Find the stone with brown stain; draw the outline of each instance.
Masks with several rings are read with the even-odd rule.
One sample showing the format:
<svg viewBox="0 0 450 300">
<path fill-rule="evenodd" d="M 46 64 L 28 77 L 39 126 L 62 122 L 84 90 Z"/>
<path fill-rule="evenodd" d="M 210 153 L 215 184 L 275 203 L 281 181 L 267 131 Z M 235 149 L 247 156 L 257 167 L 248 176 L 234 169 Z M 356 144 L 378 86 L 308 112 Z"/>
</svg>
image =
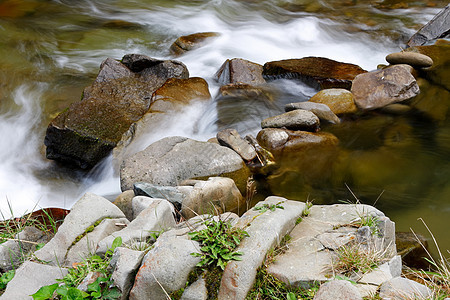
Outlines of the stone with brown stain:
<svg viewBox="0 0 450 300">
<path fill-rule="evenodd" d="M 268 62 L 264 65 L 263 74 L 265 78 L 274 79 L 279 78 L 298 79 L 311 86 L 317 89 L 340 88 L 351 89 L 352 81 L 357 75 L 367 72 L 355 64 L 344 63 L 321 57 L 306 57 L 299 59 L 289 59 L 285 60 Z"/>
<path fill-rule="evenodd" d="M 315 103 L 321 103 L 327 105 L 331 110 L 331 111 L 337 115 L 354 113 L 358 111 L 358 109 L 354 101 L 353 94 L 349 91 L 345 89 L 325 89 L 320 91 L 308 100 Z"/>
<path fill-rule="evenodd" d="M 220 34 L 216 32 L 202 32 L 200 33 L 196 33 L 189 35 L 179 37 L 171 46 L 170 49 L 171 52 L 176 55 L 180 55 L 188 51 L 193 50 L 199 48 L 205 44 L 213 38 L 220 36 Z"/>
</svg>

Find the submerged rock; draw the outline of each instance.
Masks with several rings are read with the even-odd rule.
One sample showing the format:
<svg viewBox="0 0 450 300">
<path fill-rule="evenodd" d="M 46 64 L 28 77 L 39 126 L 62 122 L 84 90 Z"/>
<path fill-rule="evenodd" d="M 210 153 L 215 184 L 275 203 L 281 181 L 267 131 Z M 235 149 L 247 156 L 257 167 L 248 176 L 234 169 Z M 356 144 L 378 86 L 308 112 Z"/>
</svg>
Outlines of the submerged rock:
<svg viewBox="0 0 450 300">
<path fill-rule="evenodd" d="M 91 168 L 111 151 L 121 139 L 123 133 L 127 131 L 131 124 L 143 116 L 148 110 L 153 92 L 162 85 L 170 77 L 185 78 L 189 76 L 187 69 L 181 62 L 157 60 L 146 56 L 130 54 L 125 56 L 121 62 L 108 58 L 102 63 L 97 78 L 92 85 L 84 90 L 83 98 L 80 102 L 74 103 L 67 109 L 59 114 L 48 126 L 44 143 L 47 147 L 47 158 L 57 160 L 62 162 L 74 164 L 81 168 Z"/>
<path fill-rule="evenodd" d="M 269 62 L 264 65 L 263 75 L 267 78 L 277 78 L 298 79 L 311 86 L 317 89 L 340 88 L 350 89 L 353 79 L 359 74 L 367 72 L 355 64 L 344 63 L 321 57 L 306 57 L 301 59 L 292 59 Z"/>
<path fill-rule="evenodd" d="M 411 74 L 412 67 L 407 65 L 395 65 L 388 68 L 381 70 L 358 75 L 353 82 L 352 88 L 351 90 L 355 98 L 355 102 L 360 109 L 369 110 L 383 107 L 389 104 L 395 103 L 410 99 L 419 94 L 419 87 L 415 79 Z"/>
<path fill-rule="evenodd" d="M 220 36 L 220 34 L 216 32 L 203 32 L 201 33 L 196 33 L 189 35 L 179 37 L 171 46 L 170 49 L 171 52 L 176 55 L 180 55 L 188 51 L 193 50 L 199 48 L 205 44 L 211 39 Z"/>
<path fill-rule="evenodd" d="M 216 79 L 222 85 L 233 84 L 237 84 L 260 85 L 266 83 L 262 75 L 263 66 L 253 62 L 246 60 L 238 58 L 234 58 L 230 60 L 226 60 L 220 68 L 215 75 Z"/>
<path fill-rule="evenodd" d="M 358 109 L 355 103 L 353 94 L 349 91 L 345 89 L 325 89 L 320 91 L 308 100 L 311 102 L 324 104 L 328 106 L 334 114 L 338 115 L 345 114 L 355 113 Z"/>
</svg>

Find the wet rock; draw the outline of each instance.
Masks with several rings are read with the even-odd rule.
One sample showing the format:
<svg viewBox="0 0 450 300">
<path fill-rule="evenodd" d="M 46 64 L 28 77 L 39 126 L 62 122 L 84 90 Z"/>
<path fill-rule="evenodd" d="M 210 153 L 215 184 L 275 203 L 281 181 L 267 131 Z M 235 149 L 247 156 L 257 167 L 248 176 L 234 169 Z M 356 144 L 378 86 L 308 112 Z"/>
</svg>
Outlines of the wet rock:
<svg viewBox="0 0 450 300">
<path fill-rule="evenodd" d="M 9 282 L 5 291 L 0 298 L 5 299 L 31 299 L 31 295 L 35 293 L 43 286 L 50 285 L 56 283 L 57 279 L 61 279 L 68 273 L 67 269 L 57 266 L 53 266 L 41 264 L 35 262 L 27 261 L 21 267 L 17 269 L 14 278 Z"/>
<path fill-rule="evenodd" d="M 68 250 L 76 240 L 76 239 L 85 234 L 90 226 L 94 226 L 97 221 L 107 218 L 125 218 L 125 216 L 120 209 L 108 200 L 104 198 L 87 192 L 83 197 L 76 202 L 53 238 L 42 248 L 34 253 L 38 259 L 48 262 L 52 265 L 59 265 L 64 261 Z"/>
<path fill-rule="evenodd" d="M 314 132 L 319 130 L 320 122 L 318 117 L 313 113 L 309 111 L 305 110 L 297 109 L 283 114 L 271 117 L 266 119 L 261 122 L 261 128 L 285 128 L 293 130 L 299 130 L 310 131 Z"/>
<path fill-rule="evenodd" d="M 185 287 L 189 274 L 200 261 L 200 257 L 194 257 L 190 253 L 199 253 L 200 246 L 197 242 L 190 240 L 185 236 L 178 236 L 170 232 L 166 232 L 161 235 L 146 256 L 142 265 L 137 273 L 133 287 L 130 293 L 130 300 L 144 299 L 167 300 L 166 293 L 170 293 L 179 289 Z"/>
<path fill-rule="evenodd" d="M 343 89 L 327 89 L 320 91 L 308 100 L 311 102 L 324 104 L 328 106 L 334 114 L 338 115 L 345 114 L 354 113 L 358 110 L 354 101 L 353 95 L 350 91 Z"/>
<path fill-rule="evenodd" d="M 257 154 L 255 148 L 247 141 L 243 139 L 235 129 L 226 129 L 217 133 L 217 139 L 220 145 L 225 146 L 233 150 L 237 153 L 246 161 L 251 161 L 256 158 Z"/>
<path fill-rule="evenodd" d="M 404 278 L 400 277 L 396 277 L 382 284 L 380 288 L 380 297 L 384 299 L 387 298 L 394 300 L 402 300 L 406 298 L 414 299 L 415 298 L 422 298 L 424 299 L 431 296 L 432 291 L 425 286 L 417 282 Z"/>
<path fill-rule="evenodd" d="M 357 288 L 348 281 L 344 280 L 332 280 L 328 282 L 321 285 L 314 297 L 314 300 L 323 300 L 336 299 L 357 300 L 363 300 Z"/>
<path fill-rule="evenodd" d="M 287 200 L 280 197 L 268 197 L 265 201 L 259 202 L 256 206 L 261 206 L 265 204 L 281 205 L 284 209 L 278 208 L 273 211 L 269 210 L 263 212 L 256 210 L 248 210 L 239 220 L 237 226 L 241 228 L 246 227 L 249 236 L 244 239 L 236 250 L 243 252 L 242 261 L 230 261 L 225 268 L 222 278 L 218 298 L 221 299 L 244 299 L 254 284 L 257 269 L 262 263 L 268 251 L 273 247 L 279 244 L 281 239 L 294 227 L 297 219 L 305 208 L 305 204 L 300 202 Z"/>
<path fill-rule="evenodd" d="M 179 109 L 194 100 L 210 100 L 211 98 L 207 82 L 202 78 L 196 77 L 192 77 L 187 79 L 170 78 L 158 89 L 153 93 L 150 108 L 151 111 L 166 112 L 170 112 Z"/>
<path fill-rule="evenodd" d="M 263 74 L 264 78 L 276 78 L 299 79 L 305 83 L 317 89 L 340 88 L 350 89 L 353 79 L 359 74 L 367 72 L 357 65 L 339 62 L 325 58 L 319 57 L 306 57 L 301 59 L 292 59 L 269 62 L 264 65 Z"/>
<path fill-rule="evenodd" d="M 226 60 L 215 75 L 217 81 L 222 85 L 237 84 L 260 85 L 266 83 L 262 75 L 263 66 L 253 62 L 246 60 L 238 58 L 234 58 L 230 60 Z"/>
<path fill-rule="evenodd" d="M 0 244 L 0 272 L 6 272 L 18 268 L 28 256 L 29 252 L 34 251 L 37 243 L 44 243 L 48 241 L 49 237 L 45 233 L 38 229 L 32 226 L 26 226 L 23 230 L 14 237 L 17 240 L 9 240 L 5 242 Z"/>
<path fill-rule="evenodd" d="M 274 100 L 274 91 L 271 90 L 265 87 L 249 85 L 250 84 L 244 84 L 238 83 L 240 84 L 229 84 L 221 86 L 219 90 L 219 100 L 230 98 L 239 98 L 247 100 L 272 101 Z"/>
<path fill-rule="evenodd" d="M 129 246 L 135 242 L 145 242 L 152 238 L 152 234 L 157 234 L 162 230 L 166 230 L 175 226 L 174 209 L 172 205 L 166 200 L 154 200 L 152 204 L 143 211 L 126 227 L 119 231 L 114 232 L 110 235 L 100 241 L 96 250 L 96 254 L 104 254 L 109 249 L 110 249 L 115 238 L 120 236 L 122 239 L 122 243 Z"/>
<path fill-rule="evenodd" d="M 449 37 L 450 33 L 450 5 L 445 6 L 438 14 L 411 37 L 407 44 L 411 47 L 423 45 L 428 42 L 435 39 Z"/>
<path fill-rule="evenodd" d="M 273 128 L 265 128 L 258 133 L 257 138 L 258 143 L 262 146 L 267 149 L 275 149 L 284 145 L 288 140 L 289 139 L 289 135 L 285 129 Z"/>
<path fill-rule="evenodd" d="M 398 64 L 406 64 L 416 68 L 424 68 L 431 67 L 433 64 L 433 60 L 429 57 L 425 55 L 419 53 L 409 52 L 395 52 L 397 53 L 392 53 L 386 56 L 386 61 L 393 65 Z"/>
<path fill-rule="evenodd" d="M 294 110 L 299 109 L 310 111 L 316 115 L 321 121 L 325 121 L 333 124 L 337 124 L 340 123 L 340 119 L 335 115 L 327 105 L 321 103 L 307 102 L 299 102 L 297 103 L 290 103 L 285 106 L 285 110 L 286 112 Z"/>
<path fill-rule="evenodd" d="M 47 147 L 47 158 L 77 165 L 81 168 L 91 168 L 114 148 L 131 125 L 144 115 L 149 108 L 152 95 L 155 90 L 164 84 L 167 79 L 173 77 L 186 79 L 189 75 L 187 69 L 181 62 L 173 61 L 161 61 L 141 55 L 135 55 L 131 54 L 124 57 L 121 62 L 108 58 L 101 64 L 100 71 L 94 83 L 84 91 L 82 100 L 73 104 L 53 119 L 48 127 L 44 143 Z"/>
<path fill-rule="evenodd" d="M 245 202 L 239 190 L 232 179 L 220 177 L 213 177 L 205 181 L 199 181 L 195 183 L 189 193 L 183 201 L 182 205 L 181 214 L 185 219 L 189 219 L 197 215 L 204 214 L 208 214 L 215 215 L 227 212 L 234 212 L 239 214 L 245 211 Z"/>
<path fill-rule="evenodd" d="M 110 279 L 114 282 L 114 286 L 118 287 L 122 294 L 121 299 L 128 299 L 128 295 L 134 283 L 134 279 L 144 257 L 145 253 L 142 251 L 137 251 L 122 247 L 115 248 L 115 250 L 113 255 L 111 259 L 110 266 L 112 267 L 113 271 Z"/>
<path fill-rule="evenodd" d="M 422 269 L 427 270 L 430 266 L 429 262 L 425 261 L 428 256 L 427 251 L 428 249 L 428 244 L 427 240 L 423 235 L 417 234 L 415 235 L 411 232 L 396 232 L 396 240 L 397 250 L 398 254 L 402 256 L 403 263 L 407 266 L 411 268 Z"/>
<path fill-rule="evenodd" d="M 179 184 L 183 180 L 193 178 L 202 178 L 220 175 L 234 179 L 239 189 L 245 191 L 245 186 L 249 173 L 242 159 L 237 153 L 230 149 L 213 143 L 202 142 L 182 137 L 168 137 L 154 143 L 142 151 L 128 158 L 123 162 L 120 173 L 122 190 L 126 190 L 131 188 L 135 182 L 145 182 L 160 185 L 169 185 L 174 186 Z"/>
<path fill-rule="evenodd" d="M 383 107 L 390 104 L 410 99 L 419 94 L 419 87 L 415 79 L 411 74 L 412 67 L 405 65 L 395 65 L 388 68 L 381 70 L 358 75 L 354 80 L 351 90 L 355 98 L 355 102 L 360 109 L 369 110 Z"/>
<path fill-rule="evenodd" d="M 201 32 L 179 37 L 171 46 L 170 49 L 171 52 L 176 55 L 180 55 L 188 51 L 193 50 L 199 48 L 204 45 L 208 42 L 213 38 L 220 36 L 220 34 L 216 32 Z"/>
</svg>

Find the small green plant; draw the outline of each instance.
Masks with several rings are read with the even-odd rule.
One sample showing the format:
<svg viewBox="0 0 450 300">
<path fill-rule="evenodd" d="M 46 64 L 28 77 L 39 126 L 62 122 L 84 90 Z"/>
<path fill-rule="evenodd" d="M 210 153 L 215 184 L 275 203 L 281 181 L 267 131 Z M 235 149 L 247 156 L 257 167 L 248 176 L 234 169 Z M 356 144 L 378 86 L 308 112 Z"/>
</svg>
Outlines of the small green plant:
<svg viewBox="0 0 450 300">
<path fill-rule="evenodd" d="M 354 226 L 359 227 L 368 226 L 372 235 L 380 235 L 379 227 L 378 226 L 379 222 L 379 218 L 377 216 L 364 212 L 360 213 L 358 213 L 359 219 L 352 223 L 351 225 L 356 225 Z"/>
<path fill-rule="evenodd" d="M 0 290 L 4 290 L 9 282 L 14 278 L 15 272 L 14 270 L 10 270 L 10 271 L 3 273 L 0 277 Z"/>
<path fill-rule="evenodd" d="M 371 248 L 365 247 L 359 244 L 351 244 L 342 246 L 336 250 L 337 257 L 332 265 L 333 271 L 336 273 L 342 274 L 349 277 L 354 274 L 364 274 L 369 272 L 378 267 L 381 263 L 385 261 L 384 252 L 378 251 Z"/>
<path fill-rule="evenodd" d="M 202 267 L 216 266 L 224 270 L 225 267 L 228 261 L 233 260 L 241 260 L 242 252 L 234 252 L 234 250 L 245 236 L 248 236 L 247 232 L 239 228 L 232 227 L 230 223 L 219 219 L 218 221 L 211 219 L 204 222 L 206 228 L 202 230 L 190 233 L 189 234 L 191 239 L 200 243 L 202 253 L 191 253 L 191 255 L 202 258 L 201 259 L 197 266 Z"/>
<path fill-rule="evenodd" d="M 89 257 L 82 262 L 74 265 L 74 268 L 69 269 L 68 274 L 63 279 L 59 280 L 62 283 L 57 283 L 50 285 L 41 287 L 37 292 L 30 296 L 35 300 L 60 299 L 74 300 L 89 299 L 103 299 L 107 300 L 112 299 L 117 299 L 120 297 L 120 293 L 116 287 L 110 288 L 112 286 L 111 275 L 108 268 L 114 249 L 122 245 L 122 239 L 118 236 L 113 242 L 111 247 L 105 254 L 104 258 L 97 255 L 93 255 Z M 92 272 L 97 272 L 101 274 L 93 283 L 89 284 L 87 292 L 82 291 L 77 288 L 87 275 Z"/>
<path fill-rule="evenodd" d="M 313 206 L 312 201 L 307 200 L 305 204 L 306 206 L 304 210 L 302 212 L 302 217 L 305 217 L 309 215 L 310 213 L 310 208 Z"/>
<path fill-rule="evenodd" d="M 274 211 L 278 208 L 280 209 L 284 209 L 284 208 L 281 204 L 284 202 L 282 201 L 275 204 L 264 204 L 260 206 L 256 206 L 252 209 L 259 211 L 261 211 L 263 213 L 270 210 L 270 211 Z"/>
</svg>

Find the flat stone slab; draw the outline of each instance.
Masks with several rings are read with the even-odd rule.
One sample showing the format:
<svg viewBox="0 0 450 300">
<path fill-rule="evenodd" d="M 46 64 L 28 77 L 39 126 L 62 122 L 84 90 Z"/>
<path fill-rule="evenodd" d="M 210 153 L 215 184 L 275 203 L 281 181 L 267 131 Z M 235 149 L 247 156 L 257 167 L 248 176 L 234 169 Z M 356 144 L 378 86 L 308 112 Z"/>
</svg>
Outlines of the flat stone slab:
<svg viewBox="0 0 450 300">
<path fill-rule="evenodd" d="M 99 242 L 96 253 L 103 254 L 109 249 L 110 249 L 115 238 L 120 236 L 122 239 L 122 243 L 130 245 L 136 242 L 146 241 L 155 234 L 159 234 L 163 230 L 167 230 L 174 227 L 176 223 L 174 217 L 174 207 L 166 200 L 154 200 L 152 204 L 140 213 L 128 226 L 121 230 L 113 233 Z"/>
<path fill-rule="evenodd" d="M 325 121 L 334 124 L 338 124 L 340 123 L 340 119 L 333 113 L 328 105 L 322 103 L 318 103 L 307 101 L 308 102 L 304 102 L 290 103 L 285 106 L 285 110 L 286 112 L 298 109 L 302 109 L 305 110 L 310 111 L 316 115 L 321 121 Z"/>
<path fill-rule="evenodd" d="M 68 250 L 76 239 L 86 233 L 87 228 L 94 225 L 98 221 L 108 218 L 126 218 L 122 211 L 108 200 L 100 196 L 90 193 L 86 193 L 82 198 L 75 203 L 70 212 L 65 218 L 63 224 L 59 227 L 58 231 L 52 239 L 41 249 L 35 252 L 35 256 L 39 259 L 50 263 L 55 266 L 64 262 Z"/>
<path fill-rule="evenodd" d="M 239 220 L 236 226 L 245 229 L 249 235 L 244 239 L 236 250 L 243 253 L 241 261 L 230 261 L 226 267 L 221 282 L 218 299 L 234 299 L 232 300 L 244 299 L 253 286 L 255 279 L 257 269 L 262 263 L 268 251 L 280 243 L 281 239 L 294 227 L 297 219 L 302 213 L 305 207 L 304 203 L 285 199 L 285 198 L 272 196 L 263 201 L 258 203 L 255 207 L 262 207 L 265 205 L 281 205 L 283 209 L 277 208 L 273 211 L 271 210 L 263 211 L 252 209 L 246 212 Z"/>
<path fill-rule="evenodd" d="M 35 293 L 43 286 L 50 285 L 56 283 L 56 279 L 61 279 L 68 273 L 67 269 L 55 266 L 46 265 L 33 262 L 27 261 L 18 269 L 16 271 L 14 278 L 9 282 L 5 291 L 0 297 L 0 299 L 9 300 L 16 300 L 32 299 L 31 295 Z"/>
<path fill-rule="evenodd" d="M 335 251 L 344 245 L 352 245 L 357 239 L 358 232 L 356 227 L 349 225 L 358 221 L 363 216 L 372 215 L 380 220 L 378 227 L 382 237 L 374 236 L 369 237 L 370 241 L 374 240 L 373 244 L 386 250 L 387 256 L 394 255 L 391 250 L 392 245 L 395 246 L 394 238 L 394 232 L 390 230 L 391 223 L 388 230 L 384 231 L 383 227 L 387 221 L 383 220 L 384 214 L 372 206 L 366 205 L 350 205 L 339 204 L 311 206 L 309 215 L 302 218 L 302 220 L 290 233 L 291 239 L 285 252 L 277 257 L 275 261 L 268 267 L 268 272 L 280 280 L 295 287 L 309 288 L 316 283 L 328 281 L 332 273 L 332 267 L 334 262 L 338 257 Z M 394 259 L 388 264 L 382 267 L 382 280 L 388 280 L 398 273 L 398 260 Z M 371 283 L 375 280 L 380 280 L 379 273 L 374 273 L 365 278 L 364 283 Z M 389 245 L 383 244 L 384 239 L 390 241 Z"/>
<path fill-rule="evenodd" d="M 320 126 L 320 121 L 318 117 L 314 113 L 310 111 L 298 109 L 291 111 L 265 119 L 261 123 L 261 128 L 284 128 L 294 130 L 300 130 L 316 132 Z"/>
</svg>

